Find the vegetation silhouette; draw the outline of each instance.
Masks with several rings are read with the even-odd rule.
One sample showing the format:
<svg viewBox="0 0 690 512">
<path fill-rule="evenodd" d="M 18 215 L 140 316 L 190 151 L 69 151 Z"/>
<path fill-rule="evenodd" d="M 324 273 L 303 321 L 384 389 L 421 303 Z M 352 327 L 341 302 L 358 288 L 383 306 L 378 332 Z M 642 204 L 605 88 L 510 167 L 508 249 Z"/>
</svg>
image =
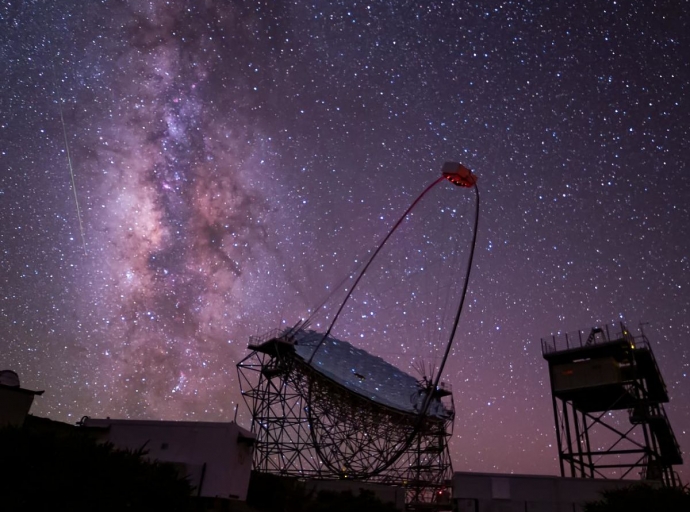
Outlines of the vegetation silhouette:
<svg viewBox="0 0 690 512">
<path fill-rule="evenodd" d="M 192 487 L 187 480 L 179 475 L 175 467 L 169 464 L 146 460 L 144 449 L 133 451 L 115 449 L 112 444 L 98 443 L 84 432 L 69 425 L 50 422 L 58 425 L 50 427 L 40 424 L 21 428 L 7 427 L 0 429 L 0 460 L 3 466 L 2 491 L 2 509 L 7 510 L 23 510 L 118 511 L 140 511 L 163 510 L 173 512 L 193 510 L 191 501 Z"/>
<path fill-rule="evenodd" d="M 384 503 L 370 490 L 360 489 L 359 493 L 355 494 L 351 491 L 320 491 L 308 490 L 306 483 L 293 477 L 283 477 L 253 471 L 248 492 L 247 503 L 252 509 L 262 512 L 397 512 L 398 510 L 393 503 Z"/>
<path fill-rule="evenodd" d="M 638 484 L 627 487 L 602 491 L 602 499 L 585 504 L 584 512 L 650 512 L 654 511 L 665 512 L 690 512 L 690 490 L 689 486 L 679 487 L 654 487 L 647 484 Z"/>
</svg>

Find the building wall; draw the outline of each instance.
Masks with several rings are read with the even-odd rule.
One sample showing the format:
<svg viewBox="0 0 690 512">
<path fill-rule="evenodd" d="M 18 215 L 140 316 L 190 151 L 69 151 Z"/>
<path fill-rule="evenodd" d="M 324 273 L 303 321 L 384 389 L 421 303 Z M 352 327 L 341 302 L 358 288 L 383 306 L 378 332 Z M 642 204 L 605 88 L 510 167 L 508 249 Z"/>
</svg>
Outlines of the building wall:
<svg viewBox="0 0 690 512">
<path fill-rule="evenodd" d="M 13 387 L 0 385 L 0 427 L 9 426 L 19 427 L 22 426 L 34 399 L 34 392 L 28 391 L 18 387 Z"/>
<path fill-rule="evenodd" d="M 585 503 L 599 499 L 601 490 L 631 485 L 632 481 L 568 478 L 544 476 L 455 472 L 453 479 L 453 508 L 459 512 L 581 512 Z"/>
<path fill-rule="evenodd" d="M 86 419 L 82 425 L 97 432 L 100 439 L 113 443 L 117 448 L 136 450 L 142 448 L 148 451 L 147 457 L 153 460 L 174 463 L 198 490 L 194 491 L 203 497 L 214 497 L 246 500 L 252 463 L 253 435 L 233 422 L 227 423 L 154 421 L 97 419 Z"/>
</svg>

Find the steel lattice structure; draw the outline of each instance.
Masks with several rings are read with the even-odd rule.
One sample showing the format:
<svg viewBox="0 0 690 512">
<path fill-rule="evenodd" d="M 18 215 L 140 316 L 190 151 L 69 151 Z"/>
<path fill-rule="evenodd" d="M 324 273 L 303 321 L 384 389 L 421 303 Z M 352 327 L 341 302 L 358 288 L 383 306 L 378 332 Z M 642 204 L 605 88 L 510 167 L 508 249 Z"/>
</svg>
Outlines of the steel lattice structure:
<svg viewBox="0 0 690 512">
<path fill-rule="evenodd" d="M 645 480 L 658 480 L 669 486 L 680 485 L 680 480 L 672 467 L 683 463 L 681 451 L 663 405 L 669 401 L 668 392 L 648 339 L 642 330 L 640 336 L 634 337 L 621 321 L 618 328 L 606 326 L 593 328 L 589 334 L 580 332 L 542 339 L 542 351 L 549 367 L 561 475 L 584 478 L 629 478 L 638 474 Z"/>
<path fill-rule="evenodd" d="M 408 503 L 432 503 L 444 498 L 453 472 L 447 442 L 452 435 L 454 412 L 450 390 L 438 389 L 432 401 L 439 405 L 443 399 L 443 417 L 428 415 L 422 416 L 383 405 L 356 393 L 318 371 L 295 352 L 293 342 L 283 333 L 275 331 L 251 340 L 251 353 L 237 365 L 243 397 L 252 414 L 252 430 L 257 436 L 254 466 L 256 470 L 280 475 L 322 479 L 356 479 L 402 486 L 406 489 Z"/>
<path fill-rule="evenodd" d="M 407 506 L 430 506 L 447 501 L 452 469 L 448 446 L 455 414 L 451 392 L 440 383 L 458 325 L 467 291 L 476 242 L 479 213 L 479 194 L 476 175 L 457 162 L 445 162 L 440 176 L 416 198 L 380 243 L 352 284 L 325 332 L 305 331 L 320 305 L 306 321 L 284 331 L 275 331 L 249 341 L 250 354 L 237 365 L 242 395 L 252 414 L 252 430 L 257 436 L 254 466 L 256 470 L 282 475 L 321 479 L 355 479 L 403 486 L 406 490 Z M 332 330 L 351 296 L 385 244 L 425 195 L 443 181 L 475 192 L 475 211 L 470 250 L 459 302 L 442 359 L 435 374 L 418 381 L 384 361 L 331 336 Z M 338 346 L 345 346 L 346 351 L 334 356 L 329 351 L 337 352 Z M 365 366 L 367 375 L 360 374 L 355 366 Z M 342 372 L 345 360 L 353 372 Z"/>
</svg>

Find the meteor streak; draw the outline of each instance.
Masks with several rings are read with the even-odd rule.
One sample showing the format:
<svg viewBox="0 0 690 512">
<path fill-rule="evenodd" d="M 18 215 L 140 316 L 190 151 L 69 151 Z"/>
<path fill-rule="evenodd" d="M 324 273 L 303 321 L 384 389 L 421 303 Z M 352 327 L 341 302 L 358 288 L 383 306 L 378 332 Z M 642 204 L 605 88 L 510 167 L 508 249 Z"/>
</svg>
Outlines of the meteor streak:
<svg viewBox="0 0 690 512">
<path fill-rule="evenodd" d="M 79 229 L 83 248 L 85 256 L 87 253 L 82 218 L 76 189 L 74 172 L 70 154 L 69 146 L 63 114 L 62 103 L 62 98 L 59 96 L 58 102 L 60 117 L 63 133 L 69 170 L 71 178 L 71 182 L 79 225 Z"/>
</svg>

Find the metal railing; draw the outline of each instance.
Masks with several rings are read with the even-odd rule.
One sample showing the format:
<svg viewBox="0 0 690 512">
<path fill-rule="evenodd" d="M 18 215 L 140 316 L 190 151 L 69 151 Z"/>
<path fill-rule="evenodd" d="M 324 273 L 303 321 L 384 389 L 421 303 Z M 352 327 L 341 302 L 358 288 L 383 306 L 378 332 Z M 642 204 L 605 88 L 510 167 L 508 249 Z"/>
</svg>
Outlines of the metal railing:
<svg viewBox="0 0 690 512">
<path fill-rule="evenodd" d="M 580 330 L 555 334 L 549 337 L 541 339 L 542 354 L 546 354 L 589 346 L 624 339 L 637 348 L 641 345 L 648 346 L 648 341 L 644 335 L 634 337 L 621 321 L 618 325 L 612 324 L 607 324 L 600 327 L 593 327 L 589 332 Z"/>
</svg>

